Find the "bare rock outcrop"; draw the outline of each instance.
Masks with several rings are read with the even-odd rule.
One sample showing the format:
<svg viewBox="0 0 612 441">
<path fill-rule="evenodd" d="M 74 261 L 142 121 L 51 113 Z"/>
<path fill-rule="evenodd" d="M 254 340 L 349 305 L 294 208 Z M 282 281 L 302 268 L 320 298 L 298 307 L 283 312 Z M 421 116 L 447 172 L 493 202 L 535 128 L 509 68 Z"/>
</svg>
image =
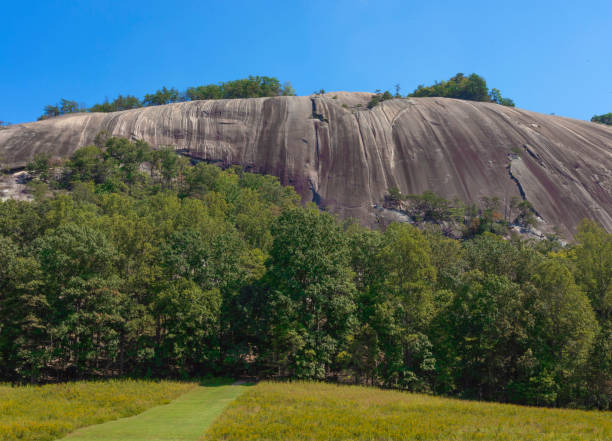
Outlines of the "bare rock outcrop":
<svg viewBox="0 0 612 441">
<path fill-rule="evenodd" d="M 187 102 L 111 113 L 85 113 L 68 115 L 38 122 L 10 126 L 0 129 L 0 156 L 4 168 L 21 168 L 38 152 L 47 152 L 59 157 L 67 157 L 78 147 L 89 144 L 102 129 L 112 135 L 145 140 L 155 147 L 170 146 L 191 157 L 226 165 L 239 164 L 251 171 L 276 175 L 285 184 L 293 185 L 302 197 L 344 217 L 357 217 L 367 224 L 376 224 L 378 211 L 372 207 L 381 203 L 388 188 L 397 187 L 404 193 L 421 193 L 429 189 L 448 199 L 458 198 L 466 202 L 478 202 L 483 196 L 496 196 L 507 206 L 514 195 L 527 198 L 544 221 L 571 235 L 582 218 L 592 218 L 612 232 L 612 127 L 492 104 L 443 98 L 388 99 L 369 111 L 366 106 L 372 94 L 337 92 L 303 97 L 285 97 Z"/>
</svg>

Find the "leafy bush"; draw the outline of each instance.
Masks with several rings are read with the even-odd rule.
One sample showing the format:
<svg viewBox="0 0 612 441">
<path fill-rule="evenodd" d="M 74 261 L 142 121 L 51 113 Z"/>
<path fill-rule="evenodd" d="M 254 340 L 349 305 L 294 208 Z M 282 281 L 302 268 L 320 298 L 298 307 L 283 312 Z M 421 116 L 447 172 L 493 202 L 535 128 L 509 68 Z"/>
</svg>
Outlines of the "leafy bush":
<svg viewBox="0 0 612 441">
<path fill-rule="evenodd" d="M 371 109 L 380 103 L 380 102 L 394 98 L 389 91 L 385 91 L 384 93 L 377 93 L 373 95 L 371 99 L 367 105 L 368 109 Z"/>
</svg>

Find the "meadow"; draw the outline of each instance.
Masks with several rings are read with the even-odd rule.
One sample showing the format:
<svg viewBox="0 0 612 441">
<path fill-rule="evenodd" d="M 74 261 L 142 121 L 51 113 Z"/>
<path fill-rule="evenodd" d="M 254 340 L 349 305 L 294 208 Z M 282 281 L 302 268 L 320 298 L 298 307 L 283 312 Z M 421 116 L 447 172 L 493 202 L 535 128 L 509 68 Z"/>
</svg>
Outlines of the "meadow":
<svg viewBox="0 0 612 441">
<path fill-rule="evenodd" d="M 262 382 L 235 400 L 213 424 L 203 439 L 207 441 L 260 440 L 315 440 L 319 441 L 344 440 L 482 440 L 511 441 L 528 440 L 583 441 L 612 439 L 612 412 L 543 408 L 452 399 L 380 389 L 309 382 L 276 383 Z"/>
<path fill-rule="evenodd" d="M 123 380 L 80 382 L 35 386 L 24 386 L 12 387 L 8 385 L 0 385 L 0 441 L 29 440 L 44 441 L 56 439 L 80 427 L 96 424 L 137 414 L 151 407 L 168 403 L 175 398 L 195 387 L 197 383 L 163 381 Z"/>
</svg>

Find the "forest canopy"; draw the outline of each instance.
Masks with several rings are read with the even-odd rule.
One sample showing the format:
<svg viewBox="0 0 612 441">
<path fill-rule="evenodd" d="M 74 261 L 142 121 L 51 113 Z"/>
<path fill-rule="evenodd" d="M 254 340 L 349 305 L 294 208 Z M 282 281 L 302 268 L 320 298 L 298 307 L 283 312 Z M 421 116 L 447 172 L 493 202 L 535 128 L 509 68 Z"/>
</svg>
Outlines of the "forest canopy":
<svg viewBox="0 0 612 441">
<path fill-rule="evenodd" d="M 592 221 L 582 223 L 575 244 L 564 248 L 555 240 L 529 241 L 494 235 L 495 228 L 475 228 L 462 240 L 447 238 L 440 227 L 450 216 L 468 216 L 433 194 L 404 196 L 392 190 L 390 196 L 409 206 L 413 217 L 428 221 L 419 228 L 408 223 L 392 223 L 383 231 L 366 229 L 351 221 L 342 222 L 312 205 L 302 206 L 294 189 L 282 186 L 276 177 L 247 173 L 233 166 L 225 170 L 202 162 L 193 164 L 170 148 L 153 150 L 147 144 L 99 135 L 94 145 L 79 148 L 64 164 L 50 164 L 48 157 L 38 157 L 29 165 L 34 202 L 7 200 L 0 207 L 0 381 L 39 382 L 126 375 L 145 377 L 191 377 L 211 374 L 337 380 L 462 397 L 539 405 L 610 408 L 612 371 L 612 236 Z M 493 203 L 487 204 L 471 214 L 480 226 L 497 220 Z"/>
</svg>

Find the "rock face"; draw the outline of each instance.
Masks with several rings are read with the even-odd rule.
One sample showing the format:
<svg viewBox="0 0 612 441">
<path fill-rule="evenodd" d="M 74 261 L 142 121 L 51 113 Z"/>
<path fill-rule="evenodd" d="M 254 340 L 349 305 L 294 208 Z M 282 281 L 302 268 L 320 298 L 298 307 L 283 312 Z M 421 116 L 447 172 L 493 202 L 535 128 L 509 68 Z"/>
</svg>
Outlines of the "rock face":
<svg viewBox="0 0 612 441">
<path fill-rule="evenodd" d="M 571 235 L 582 218 L 592 218 L 612 232 L 612 127 L 486 103 L 440 98 L 395 99 L 383 102 L 369 111 L 366 106 L 372 94 L 338 92 L 304 97 L 285 97 L 188 102 L 109 113 L 88 113 L 68 115 L 34 123 L 15 125 L 0 129 L 0 155 L 4 169 L 23 167 L 37 152 L 47 152 L 59 157 L 66 157 L 79 147 L 91 142 L 102 129 L 112 135 L 145 140 L 153 146 L 172 146 L 184 155 L 225 165 L 238 164 L 251 171 L 276 175 L 285 184 L 293 185 L 302 197 L 344 217 L 359 217 L 363 223 L 372 225 L 378 220 L 375 205 L 380 205 L 388 188 L 397 187 L 404 193 L 421 193 L 429 189 L 448 199 L 458 198 L 466 202 L 478 202 L 483 196 L 497 196 L 506 207 L 514 195 L 527 198 L 544 221 Z"/>
</svg>

